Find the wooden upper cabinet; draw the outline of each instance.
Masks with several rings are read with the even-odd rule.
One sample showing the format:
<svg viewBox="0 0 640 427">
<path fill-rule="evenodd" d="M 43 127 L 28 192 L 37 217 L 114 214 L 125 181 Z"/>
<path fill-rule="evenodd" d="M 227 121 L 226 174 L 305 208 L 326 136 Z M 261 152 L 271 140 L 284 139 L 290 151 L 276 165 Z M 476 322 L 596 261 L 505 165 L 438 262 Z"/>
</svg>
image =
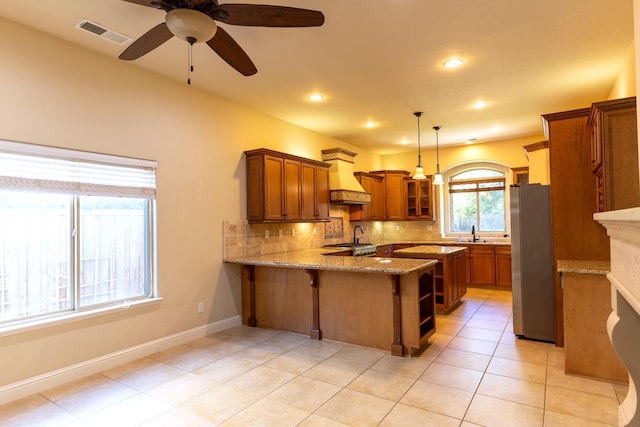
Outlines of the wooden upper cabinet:
<svg viewBox="0 0 640 427">
<path fill-rule="evenodd" d="M 410 172 L 402 170 L 381 170 L 370 172 L 373 174 L 379 175 L 384 177 L 385 209 L 384 220 L 405 220 L 405 215 L 404 207 L 405 205 L 405 189 L 404 178 L 409 176 Z"/>
<path fill-rule="evenodd" d="M 365 172 L 355 172 L 354 175 L 365 191 L 371 195 L 371 203 L 362 205 L 354 205 L 350 206 L 350 221 L 385 220 L 385 195 L 384 180 L 383 176 Z"/>
<path fill-rule="evenodd" d="M 246 158 L 247 180 L 247 218 L 249 222 L 329 221 L 329 199 L 328 176 L 329 164 L 299 157 L 266 149 L 258 149 L 245 152 Z"/>
<path fill-rule="evenodd" d="M 329 207 L 330 203 L 329 188 L 329 171 L 330 165 L 326 165 L 316 165 L 316 220 L 321 221 L 329 221 Z"/>
<path fill-rule="evenodd" d="M 409 177 L 404 177 L 405 187 L 405 203 L 404 210 L 406 220 L 433 220 L 432 176 L 427 176 L 426 180 L 415 180 Z"/>
<path fill-rule="evenodd" d="M 626 98 L 594 103 L 591 108 L 588 123 L 591 129 L 591 161 L 592 171 L 596 176 L 597 212 L 616 210 L 640 206 L 640 190 L 638 166 L 638 149 L 637 134 L 636 101 L 635 97 Z"/>
<path fill-rule="evenodd" d="M 315 165 L 303 163 L 301 166 L 301 181 L 300 185 L 301 191 L 301 218 L 314 220 L 316 217 L 316 169 Z"/>
<path fill-rule="evenodd" d="M 298 160 L 284 159 L 285 168 L 284 173 L 285 191 L 284 204 L 285 206 L 283 215 L 285 220 L 298 220 L 302 218 L 301 209 L 302 190 L 301 187 L 301 164 Z"/>
</svg>

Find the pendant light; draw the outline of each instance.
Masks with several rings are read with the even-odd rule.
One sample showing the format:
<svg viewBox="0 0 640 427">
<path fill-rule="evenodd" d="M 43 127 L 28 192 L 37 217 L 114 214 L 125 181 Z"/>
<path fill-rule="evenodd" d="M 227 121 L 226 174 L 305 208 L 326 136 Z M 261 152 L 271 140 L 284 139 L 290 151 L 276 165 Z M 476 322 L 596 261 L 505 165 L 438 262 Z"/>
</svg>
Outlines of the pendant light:
<svg viewBox="0 0 640 427">
<path fill-rule="evenodd" d="M 423 112 L 414 112 L 414 116 L 417 117 L 418 125 L 418 160 L 414 176 L 412 178 L 415 180 L 422 180 L 426 179 L 422 165 L 421 161 L 421 157 L 420 134 L 420 118 Z"/>
<path fill-rule="evenodd" d="M 433 184 L 436 185 L 443 185 L 443 178 L 440 172 L 439 161 L 439 151 L 438 132 L 440 128 L 440 126 L 434 126 L 433 129 L 435 130 L 436 134 L 436 157 L 437 163 L 436 168 L 436 172 L 433 178 Z"/>
</svg>

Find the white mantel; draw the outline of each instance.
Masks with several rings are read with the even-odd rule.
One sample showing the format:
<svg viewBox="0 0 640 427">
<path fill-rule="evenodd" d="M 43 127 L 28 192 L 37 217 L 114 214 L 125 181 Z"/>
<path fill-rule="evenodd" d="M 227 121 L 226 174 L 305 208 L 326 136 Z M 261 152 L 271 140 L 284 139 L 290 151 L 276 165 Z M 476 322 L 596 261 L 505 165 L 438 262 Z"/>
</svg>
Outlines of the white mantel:
<svg viewBox="0 0 640 427">
<path fill-rule="evenodd" d="M 611 301 L 613 310 L 608 320 L 607 329 L 614 348 L 619 357 L 629 372 L 629 389 L 627 397 L 619 407 L 619 414 L 618 421 L 620 426 L 640 426 L 640 412 L 638 406 L 639 398 L 637 384 L 640 384 L 640 208 L 628 209 L 595 214 L 594 218 L 605 227 L 610 238 L 611 256 L 611 271 L 607 276 L 611 284 Z"/>
</svg>

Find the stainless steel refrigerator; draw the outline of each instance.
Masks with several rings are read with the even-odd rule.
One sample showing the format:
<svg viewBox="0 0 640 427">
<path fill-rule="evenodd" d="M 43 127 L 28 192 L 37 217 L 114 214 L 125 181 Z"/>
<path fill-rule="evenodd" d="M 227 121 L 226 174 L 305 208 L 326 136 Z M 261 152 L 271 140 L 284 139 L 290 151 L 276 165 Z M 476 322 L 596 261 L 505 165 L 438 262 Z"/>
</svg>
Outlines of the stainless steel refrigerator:
<svg viewBox="0 0 640 427">
<path fill-rule="evenodd" d="M 554 279 L 551 236 L 551 220 L 549 186 L 537 184 L 523 184 L 510 187 L 511 228 L 513 313 L 513 323 L 514 333 L 519 337 L 551 342 L 555 342 L 554 323 Z"/>
</svg>

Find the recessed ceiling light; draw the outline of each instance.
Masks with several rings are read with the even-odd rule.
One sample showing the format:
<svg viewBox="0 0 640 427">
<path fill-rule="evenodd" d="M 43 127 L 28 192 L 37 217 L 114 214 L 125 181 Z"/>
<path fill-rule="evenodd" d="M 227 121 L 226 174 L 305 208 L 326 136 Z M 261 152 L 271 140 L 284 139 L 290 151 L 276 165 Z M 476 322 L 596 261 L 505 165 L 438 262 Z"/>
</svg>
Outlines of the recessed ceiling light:
<svg viewBox="0 0 640 427">
<path fill-rule="evenodd" d="M 406 139 L 402 139 L 400 142 L 401 145 L 405 145 L 409 144 L 409 141 Z"/>
<path fill-rule="evenodd" d="M 443 63 L 443 67 L 450 69 L 456 68 L 462 65 L 463 64 L 463 60 L 459 58 L 451 58 L 447 60 Z"/>
<path fill-rule="evenodd" d="M 481 109 L 486 107 L 487 106 L 486 102 L 482 101 L 477 101 L 471 106 L 475 109 Z"/>
<path fill-rule="evenodd" d="M 367 128 L 371 128 L 376 127 L 376 123 L 372 121 L 368 121 L 365 123 L 365 127 Z"/>
<path fill-rule="evenodd" d="M 308 98 L 311 101 L 315 102 L 319 102 L 323 100 L 324 99 L 323 95 L 316 93 L 309 95 Z"/>
</svg>

